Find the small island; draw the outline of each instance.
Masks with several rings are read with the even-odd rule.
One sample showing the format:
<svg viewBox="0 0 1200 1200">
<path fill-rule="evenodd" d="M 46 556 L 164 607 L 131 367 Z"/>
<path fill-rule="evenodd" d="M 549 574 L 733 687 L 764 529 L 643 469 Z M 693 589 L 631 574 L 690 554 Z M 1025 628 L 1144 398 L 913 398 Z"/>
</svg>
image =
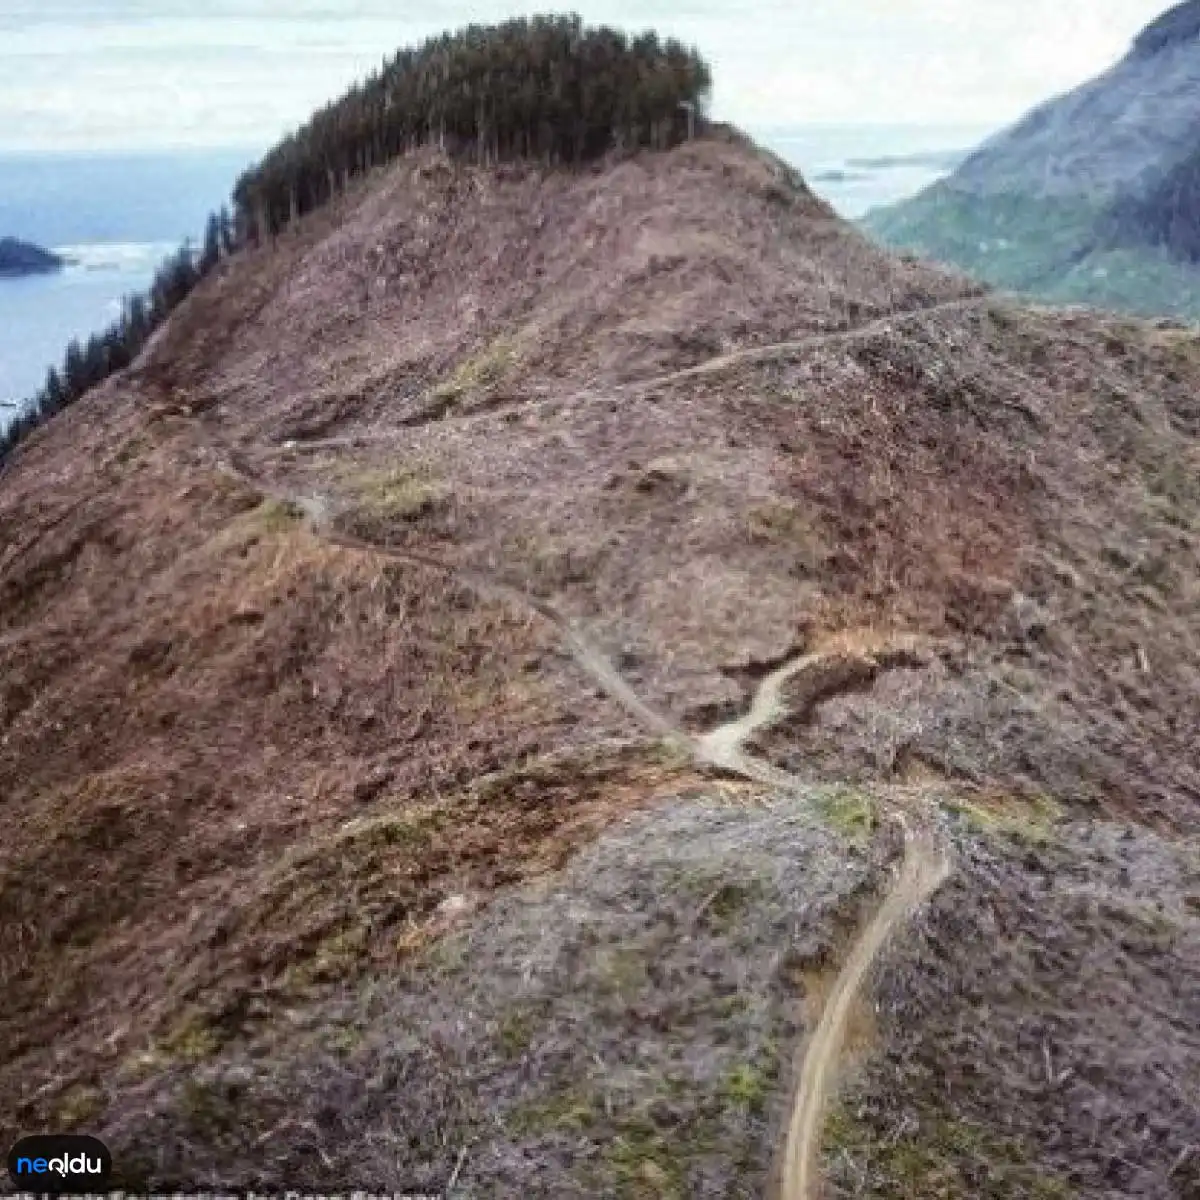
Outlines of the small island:
<svg viewBox="0 0 1200 1200">
<path fill-rule="evenodd" d="M 66 265 L 66 260 L 59 256 L 38 246 L 9 237 L 0 238 L 0 278 L 21 276 L 56 271 Z"/>
</svg>

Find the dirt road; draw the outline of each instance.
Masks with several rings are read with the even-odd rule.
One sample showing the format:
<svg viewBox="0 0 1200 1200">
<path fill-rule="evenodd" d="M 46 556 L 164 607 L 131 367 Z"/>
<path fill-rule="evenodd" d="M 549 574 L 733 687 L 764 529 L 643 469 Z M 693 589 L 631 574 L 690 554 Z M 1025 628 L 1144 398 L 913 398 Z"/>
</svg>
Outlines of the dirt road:
<svg viewBox="0 0 1200 1200">
<path fill-rule="evenodd" d="M 787 1131 L 778 1200 L 816 1200 L 821 1129 L 827 1098 L 834 1082 L 852 1008 L 886 942 L 935 891 L 949 874 L 950 864 L 921 815 L 897 814 L 905 833 L 905 853 L 899 872 L 876 914 L 856 940 L 835 981 L 800 1064 L 797 1089 Z M 769 764 L 746 754 L 744 748 L 753 735 L 788 713 L 782 693 L 787 682 L 809 671 L 820 671 L 829 655 L 818 652 L 795 658 L 762 679 L 747 713 L 695 740 L 696 753 L 703 760 L 762 782 L 796 785 L 790 776 Z"/>
<path fill-rule="evenodd" d="M 800 1067 L 797 1089 L 786 1137 L 778 1200 L 815 1200 L 818 1195 L 818 1167 L 821 1131 L 827 1099 L 832 1089 L 854 1001 L 862 991 L 869 972 L 891 934 L 901 927 L 944 881 L 950 870 L 949 861 L 926 829 L 912 829 L 905 823 L 906 848 L 902 865 L 889 893 L 867 927 L 861 932 L 836 979 L 817 1026 L 808 1042 Z"/>
<path fill-rule="evenodd" d="M 341 548 L 445 570 L 463 584 L 531 611 L 554 625 L 578 666 L 612 699 L 652 733 L 677 746 L 700 762 L 782 791 L 798 791 L 801 782 L 769 762 L 747 753 L 745 747 L 757 732 L 780 720 L 789 711 L 784 696 L 785 685 L 810 673 L 824 696 L 853 685 L 879 668 L 871 653 L 832 648 L 799 656 L 767 675 L 760 683 L 745 714 L 696 738 L 644 701 L 598 648 L 556 607 L 497 578 L 424 555 L 346 535 L 333 528 L 328 507 L 321 497 L 289 494 L 255 479 L 252 469 L 217 450 L 218 468 L 251 489 L 298 507 L 316 535 Z M 850 1012 L 887 940 L 929 898 L 950 872 L 949 858 L 938 848 L 929 820 L 919 812 L 895 812 L 905 831 L 905 854 L 895 879 L 876 914 L 855 940 L 833 986 L 799 1068 L 797 1090 L 787 1130 L 779 1188 L 779 1200 L 817 1200 L 820 1137 L 826 1101 L 834 1083 Z M 858 329 L 810 337 L 798 342 L 738 352 L 640 386 L 649 386 L 719 370 L 737 361 L 859 335 L 915 313 L 896 313 Z M 980 303 L 976 298 L 921 310 L 931 312 Z"/>
</svg>

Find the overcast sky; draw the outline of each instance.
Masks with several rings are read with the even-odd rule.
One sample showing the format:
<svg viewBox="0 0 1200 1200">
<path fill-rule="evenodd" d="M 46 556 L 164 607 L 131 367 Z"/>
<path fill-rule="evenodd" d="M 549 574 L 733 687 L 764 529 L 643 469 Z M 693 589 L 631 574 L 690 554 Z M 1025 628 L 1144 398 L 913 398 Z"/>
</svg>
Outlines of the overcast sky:
<svg viewBox="0 0 1200 1200">
<path fill-rule="evenodd" d="M 182 146 L 265 147 L 400 45 L 472 21 L 492 21 L 523 11 L 493 0 L 428 0 L 408 5 L 399 0 L 0 0 L 0 150 L 159 149 Z M 756 130 L 809 123 L 915 123 L 1000 126 L 1045 98 L 1096 74 L 1125 52 L 1134 34 L 1168 4 L 1161 0 L 597 0 L 580 10 L 587 20 L 635 29 L 651 26 L 697 45 L 715 66 L 715 114 Z"/>
</svg>

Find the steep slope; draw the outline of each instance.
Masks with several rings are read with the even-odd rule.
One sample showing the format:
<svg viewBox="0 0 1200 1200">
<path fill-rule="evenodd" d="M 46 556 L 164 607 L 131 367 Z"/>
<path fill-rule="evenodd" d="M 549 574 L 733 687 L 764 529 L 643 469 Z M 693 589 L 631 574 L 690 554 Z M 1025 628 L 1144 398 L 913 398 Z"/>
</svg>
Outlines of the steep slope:
<svg viewBox="0 0 1200 1200">
<path fill-rule="evenodd" d="M 1193 264 L 1200 263 L 1200 222 L 1195 218 L 1200 209 L 1200 146 L 1181 159 L 1143 194 L 1122 196 L 1111 209 L 1109 235 L 1114 241 L 1131 246 L 1148 245 L 1165 248 L 1174 259 Z"/>
<path fill-rule="evenodd" d="M 1200 342 L 1187 333 L 1012 307 L 955 276 L 886 256 L 831 215 L 787 169 L 731 132 L 573 172 L 463 166 L 425 150 L 378 172 L 262 247 L 238 253 L 198 287 L 130 369 L 30 435 L 0 474 L 0 797 L 10 834 L 0 851 L 0 907 L 6 929 L 0 1124 L 87 1127 L 108 1139 L 126 1187 L 438 1188 L 473 1195 L 755 1195 L 796 1184 L 783 1150 L 807 1036 L 821 1029 L 817 1095 L 835 1104 L 822 1173 L 847 1195 L 868 1178 L 886 1194 L 976 1195 L 981 1171 L 1013 1195 L 1109 1195 L 1111 1170 L 1144 1172 L 1165 1197 L 1188 1182 L 1198 1117 L 1180 1101 L 1197 1077 L 1195 847 L 1184 839 L 1199 805 Z M 906 829 L 935 845 L 951 875 L 913 925 L 906 891 L 888 907 Z M 1009 1125 L 1014 1089 L 1046 1069 L 1017 998 L 1026 978 L 1055 1029 L 1051 1081 L 1022 1100 L 1040 1118 Z M 1136 995 L 1153 993 L 1155 1070 L 1131 1071 L 1126 1038 Z M 962 924 L 970 912 L 1001 930 L 987 945 Z M 1136 1110 L 1161 1132 L 1146 1139 L 1127 1125 Z"/>
<path fill-rule="evenodd" d="M 866 225 L 887 243 L 957 265 L 986 281 L 1057 301 L 1078 301 L 1137 313 L 1200 316 L 1200 277 L 1182 238 L 1165 236 L 1163 227 L 1175 221 L 1195 231 L 1195 206 L 1179 204 L 1179 189 L 1170 179 L 1200 148 L 1196 135 L 1200 90 L 1200 4 L 1186 0 L 1144 30 L 1127 56 L 1108 71 L 1071 92 L 1047 102 L 979 147 L 952 175 L 911 200 L 868 215 Z"/>
</svg>

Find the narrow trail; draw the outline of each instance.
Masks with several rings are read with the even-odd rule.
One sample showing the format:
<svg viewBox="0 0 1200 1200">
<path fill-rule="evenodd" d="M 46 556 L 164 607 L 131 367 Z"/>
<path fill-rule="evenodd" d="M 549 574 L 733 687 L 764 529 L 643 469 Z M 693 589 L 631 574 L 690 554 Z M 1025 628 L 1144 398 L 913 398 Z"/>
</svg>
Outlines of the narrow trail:
<svg viewBox="0 0 1200 1200">
<path fill-rule="evenodd" d="M 677 382 L 709 375 L 749 362 L 766 361 L 789 354 L 848 341 L 886 331 L 893 323 L 917 317 L 970 309 L 996 298 L 991 294 L 959 298 L 930 305 L 894 311 L 854 327 L 811 334 L 800 338 L 745 348 L 718 355 L 693 366 L 617 387 L 616 391 L 634 391 L 651 390 Z"/>
<path fill-rule="evenodd" d="M 858 936 L 838 974 L 800 1064 L 798 1082 L 785 1141 L 778 1193 L 779 1200 L 818 1200 L 820 1139 L 827 1101 L 834 1084 L 850 1015 L 870 972 L 889 939 L 937 889 L 950 872 L 949 858 L 938 846 L 929 824 L 920 813 L 896 813 L 905 833 L 905 851 L 900 870 L 874 917 Z M 747 755 L 744 748 L 754 734 L 788 715 L 782 692 L 789 680 L 824 667 L 830 655 L 821 652 L 800 656 L 770 673 L 761 682 L 746 713 L 695 740 L 699 759 L 762 782 L 795 789 L 799 781 L 763 760 Z"/>
<path fill-rule="evenodd" d="M 341 549 L 441 571 L 471 589 L 533 612 L 555 627 L 575 662 L 612 699 L 647 730 L 682 748 L 691 749 L 694 740 L 675 722 L 646 703 L 625 680 L 612 662 L 580 632 L 571 619 L 554 605 L 490 574 L 465 568 L 435 556 L 370 541 L 334 529 L 326 503 L 319 497 L 292 493 L 266 484 L 237 463 L 233 455 L 227 454 L 217 462 L 218 470 L 260 495 L 293 506 L 303 512 L 312 535 Z"/>
<path fill-rule="evenodd" d="M 895 310 L 857 326 L 815 333 L 774 343 L 743 348 L 718 355 L 690 367 L 601 389 L 588 388 L 568 395 L 535 395 L 498 404 L 491 403 L 456 413 L 442 405 L 423 413 L 414 414 L 400 421 L 396 428 L 324 438 L 293 439 L 269 448 L 269 452 L 307 453 L 393 443 L 411 437 L 414 428 L 448 419 L 461 422 L 499 417 L 533 403 L 564 405 L 602 401 L 616 396 L 651 391 L 674 383 L 717 373 L 745 363 L 767 361 L 777 357 L 872 336 L 885 331 L 894 323 L 923 316 L 972 309 L 996 297 L 986 294 L 959 298 L 930 305 Z"/>
<path fill-rule="evenodd" d="M 531 611 L 555 627 L 575 662 L 599 688 L 649 731 L 689 754 L 695 761 L 786 792 L 800 791 L 801 781 L 767 761 L 746 753 L 745 747 L 755 734 L 788 715 L 784 686 L 807 673 L 821 673 L 833 660 L 846 661 L 846 651 L 835 649 L 800 655 L 768 674 L 758 686 L 746 713 L 697 737 L 644 701 L 607 657 L 555 606 L 491 575 L 463 568 L 433 556 L 372 542 L 334 530 L 326 503 L 318 497 L 291 494 L 263 483 L 226 455 L 217 468 L 253 491 L 300 508 L 313 535 L 338 548 L 440 570 L 467 587 Z M 827 1100 L 832 1091 L 850 1014 L 870 971 L 888 941 L 933 893 L 950 872 L 949 858 L 938 848 L 931 825 L 921 812 L 895 811 L 905 831 L 905 851 L 899 872 L 874 917 L 856 939 L 838 975 L 800 1065 L 797 1089 L 786 1134 L 778 1200 L 818 1200 L 820 1137 Z M 875 667 L 875 659 L 860 653 L 859 662 Z"/>
<path fill-rule="evenodd" d="M 890 935 L 899 930 L 933 894 L 950 873 L 950 862 L 927 828 L 912 829 L 905 820 L 905 856 L 893 885 L 867 927 L 860 933 L 838 975 L 825 1004 L 818 1025 L 809 1040 L 800 1065 L 797 1088 L 786 1136 L 778 1200 L 817 1200 L 819 1193 L 819 1151 L 826 1105 L 833 1088 L 848 1023 L 855 1001 L 863 990 L 869 971 L 880 955 Z"/>
<path fill-rule="evenodd" d="M 745 754 L 744 747 L 755 733 L 770 726 L 788 713 L 783 700 L 783 687 L 790 679 L 824 663 L 824 654 L 806 654 L 789 661 L 766 676 L 758 686 L 749 709 L 744 715 L 718 727 L 695 740 L 699 756 L 710 764 L 768 784 L 789 787 L 797 783 L 792 777 L 765 761 Z"/>
<path fill-rule="evenodd" d="M 220 470 L 257 492 L 300 508 L 313 535 L 339 548 L 440 570 L 467 587 L 526 609 L 553 625 L 576 663 L 599 688 L 648 731 L 686 752 L 697 762 L 785 792 L 799 793 L 802 781 L 744 749 L 755 734 L 787 716 L 784 686 L 808 673 L 830 675 L 837 693 L 879 668 L 871 654 L 829 650 L 800 655 L 768 674 L 760 683 L 745 714 L 696 737 L 688 733 L 678 723 L 643 700 L 602 651 L 557 607 L 489 573 L 476 571 L 422 553 L 371 542 L 337 531 L 327 502 L 320 496 L 292 494 L 264 483 L 236 461 L 234 455 L 211 445 Z M 818 1200 L 820 1139 L 827 1099 L 832 1092 L 851 1011 L 886 943 L 938 888 L 951 871 L 949 858 L 939 847 L 927 813 L 907 806 L 893 812 L 905 831 L 905 851 L 899 871 L 873 918 L 857 937 L 838 975 L 799 1065 L 797 1089 L 786 1133 L 778 1192 L 779 1200 Z M 739 363 L 867 335 L 910 316 L 974 307 L 988 297 L 972 297 L 914 310 L 893 313 L 860 327 L 727 354 L 691 368 L 625 387 L 648 389 L 717 372 Z"/>
</svg>

